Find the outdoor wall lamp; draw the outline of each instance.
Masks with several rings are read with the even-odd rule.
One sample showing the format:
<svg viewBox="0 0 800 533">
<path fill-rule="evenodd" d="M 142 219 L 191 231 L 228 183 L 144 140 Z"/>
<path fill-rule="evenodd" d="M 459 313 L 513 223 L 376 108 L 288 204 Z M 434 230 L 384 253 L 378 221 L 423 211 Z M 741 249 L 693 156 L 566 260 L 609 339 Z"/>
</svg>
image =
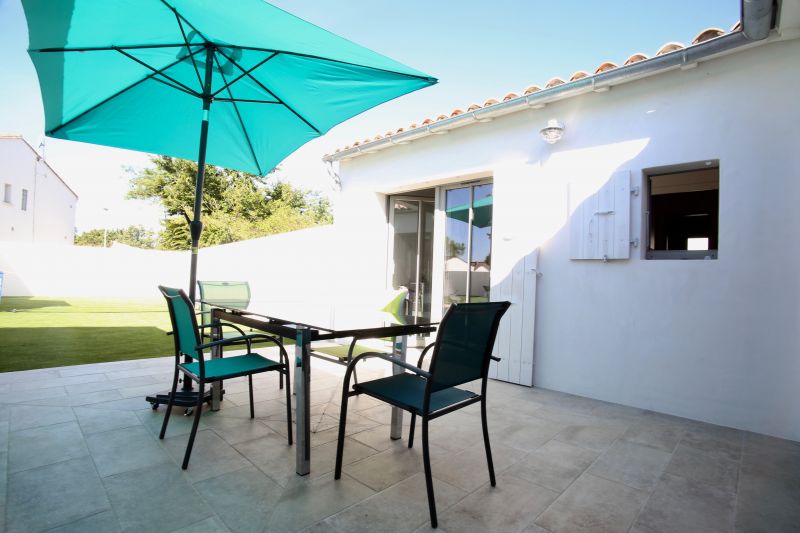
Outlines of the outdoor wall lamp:
<svg viewBox="0 0 800 533">
<path fill-rule="evenodd" d="M 544 141 L 550 144 L 554 144 L 562 138 L 564 130 L 564 124 L 555 119 L 549 119 L 546 127 L 540 130 L 540 133 Z"/>
</svg>

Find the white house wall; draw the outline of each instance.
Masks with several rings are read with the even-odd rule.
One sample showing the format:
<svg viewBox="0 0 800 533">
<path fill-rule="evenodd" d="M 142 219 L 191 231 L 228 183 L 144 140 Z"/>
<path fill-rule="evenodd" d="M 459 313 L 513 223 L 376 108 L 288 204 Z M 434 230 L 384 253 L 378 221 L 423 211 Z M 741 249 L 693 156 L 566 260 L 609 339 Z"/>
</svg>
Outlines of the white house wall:
<svg viewBox="0 0 800 533">
<path fill-rule="evenodd" d="M 21 138 L 0 138 L 0 241 L 34 242 L 72 244 L 74 239 L 77 197 Z M 12 186 L 11 203 L 2 202 L 3 189 L 6 183 Z M 21 197 L 23 188 L 28 191 L 27 210 L 21 210 Z"/>
<path fill-rule="evenodd" d="M 383 285 L 386 250 L 385 194 L 474 177 L 494 178 L 493 287 L 535 248 L 540 248 L 535 331 L 535 385 L 547 388 L 789 438 L 800 440 L 800 273 L 800 209 L 800 143 L 797 89 L 800 83 L 799 41 L 777 42 L 706 62 L 691 70 L 673 72 L 504 117 L 341 162 L 343 189 L 336 213 L 337 225 L 363 232 L 352 265 L 358 272 L 357 281 L 364 287 Z M 631 259 L 607 262 L 570 259 L 569 215 L 583 199 L 569 196 L 573 190 L 598 190 L 616 171 L 630 171 L 632 187 L 643 186 L 643 171 L 648 168 L 719 159 L 719 260 L 645 260 L 642 247 L 631 249 Z M 537 132 L 552 117 L 566 124 L 565 138 L 553 147 L 544 143 Z M 646 242 L 643 233 L 644 194 L 631 199 L 631 237 Z"/>
</svg>

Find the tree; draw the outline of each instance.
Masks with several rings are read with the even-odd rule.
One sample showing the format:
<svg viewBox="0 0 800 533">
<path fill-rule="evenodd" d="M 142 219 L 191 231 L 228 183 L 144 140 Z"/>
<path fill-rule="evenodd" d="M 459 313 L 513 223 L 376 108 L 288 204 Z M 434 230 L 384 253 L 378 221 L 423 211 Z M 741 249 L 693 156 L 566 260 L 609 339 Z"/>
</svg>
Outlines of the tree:
<svg viewBox="0 0 800 533">
<path fill-rule="evenodd" d="M 113 242 L 124 244 L 135 247 L 149 249 L 155 248 L 156 240 L 154 232 L 150 231 L 139 225 L 132 225 L 126 228 L 112 229 L 107 231 L 106 240 L 109 246 Z M 102 247 L 104 239 L 104 229 L 91 229 L 76 236 L 74 243 L 80 246 L 87 246 Z"/>
<path fill-rule="evenodd" d="M 332 223 L 329 201 L 312 192 L 297 189 L 284 182 L 270 183 L 269 178 L 212 166 L 206 166 L 202 205 L 204 230 L 201 239 L 201 246 L 221 244 Z M 165 217 L 162 221 L 162 230 L 158 237 L 160 248 L 175 250 L 190 249 L 190 235 L 186 217 L 192 217 L 194 198 L 194 185 L 197 163 L 165 156 L 153 156 L 154 167 L 146 169 L 132 176 L 128 197 L 159 202 L 164 207 Z"/>
</svg>

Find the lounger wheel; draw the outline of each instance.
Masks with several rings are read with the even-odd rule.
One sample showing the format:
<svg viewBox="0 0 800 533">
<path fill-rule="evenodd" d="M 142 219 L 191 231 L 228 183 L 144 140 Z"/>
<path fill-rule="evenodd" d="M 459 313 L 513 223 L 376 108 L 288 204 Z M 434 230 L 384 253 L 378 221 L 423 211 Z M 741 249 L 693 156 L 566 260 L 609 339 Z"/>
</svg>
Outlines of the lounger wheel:
<svg viewBox="0 0 800 533">
<path fill-rule="evenodd" d="M 184 416 L 190 416 L 193 412 L 194 407 L 187 407 L 184 413 Z"/>
<path fill-rule="evenodd" d="M 159 405 L 160 405 L 159 402 L 153 401 L 154 402 L 149 402 L 151 403 L 151 407 L 154 411 L 158 409 Z"/>
</svg>

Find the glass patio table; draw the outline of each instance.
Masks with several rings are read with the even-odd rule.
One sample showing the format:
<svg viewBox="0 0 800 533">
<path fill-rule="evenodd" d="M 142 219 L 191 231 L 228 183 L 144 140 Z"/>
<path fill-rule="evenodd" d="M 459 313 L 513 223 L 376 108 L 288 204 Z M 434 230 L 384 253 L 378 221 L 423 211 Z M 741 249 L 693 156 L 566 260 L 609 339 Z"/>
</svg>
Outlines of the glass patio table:
<svg viewBox="0 0 800 533">
<path fill-rule="evenodd" d="M 311 342 L 342 339 L 372 339 L 394 337 L 392 356 L 405 363 L 408 336 L 432 333 L 436 330 L 436 323 L 420 321 L 416 318 L 371 310 L 365 311 L 357 308 L 333 309 L 329 306 L 295 304 L 291 305 L 254 300 L 245 308 L 230 307 L 224 304 L 208 302 L 212 309 L 212 323 L 227 322 L 285 338 L 295 339 L 294 382 L 294 393 L 296 397 L 296 471 L 299 476 L 310 473 L 310 376 Z M 402 423 L 402 409 L 392 408 L 390 435 L 392 439 L 401 439 Z M 213 384 L 212 409 L 219 409 L 220 391 L 219 384 Z M 403 372 L 403 368 L 398 365 L 392 365 L 395 374 Z M 221 350 L 212 350 L 212 357 L 221 357 Z"/>
</svg>

